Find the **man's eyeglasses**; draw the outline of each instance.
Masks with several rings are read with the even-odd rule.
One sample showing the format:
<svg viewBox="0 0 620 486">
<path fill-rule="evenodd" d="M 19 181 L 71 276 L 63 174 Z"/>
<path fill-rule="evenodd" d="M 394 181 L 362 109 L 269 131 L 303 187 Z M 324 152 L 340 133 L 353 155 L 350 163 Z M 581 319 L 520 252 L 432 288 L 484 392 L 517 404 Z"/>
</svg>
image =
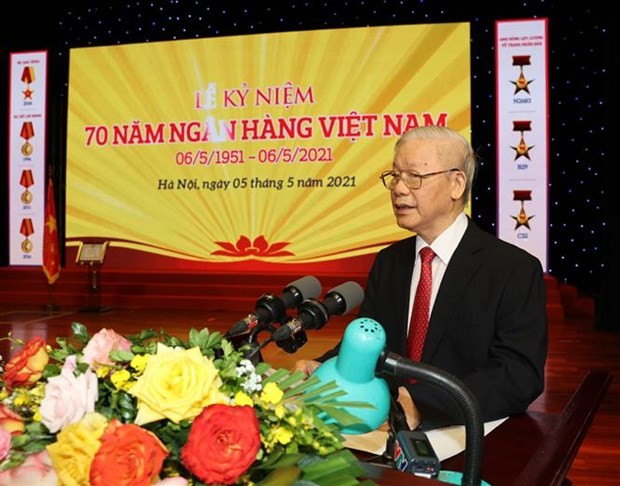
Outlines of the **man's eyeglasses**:
<svg viewBox="0 0 620 486">
<path fill-rule="evenodd" d="M 451 169 L 440 171 L 423 174 L 418 174 L 413 172 L 403 171 L 400 172 L 396 171 L 385 171 L 379 176 L 385 188 L 389 190 L 394 189 L 400 179 L 410 190 L 416 190 L 421 187 L 423 179 L 436 175 L 450 172 L 461 171 L 457 168 L 451 168 Z"/>
</svg>

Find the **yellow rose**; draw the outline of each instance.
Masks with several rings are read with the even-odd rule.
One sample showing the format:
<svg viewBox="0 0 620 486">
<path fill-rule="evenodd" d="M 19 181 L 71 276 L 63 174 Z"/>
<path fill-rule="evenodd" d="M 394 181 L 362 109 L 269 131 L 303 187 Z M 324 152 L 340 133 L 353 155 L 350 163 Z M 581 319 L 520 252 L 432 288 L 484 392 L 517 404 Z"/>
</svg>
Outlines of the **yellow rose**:
<svg viewBox="0 0 620 486">
<path fill-rule="evenodd" d="M 138 412 L 135 421 L 136 425 L 141 425 L 166 418 L 176 423 L 186 419 L 191 419 L 197 417 L 205 406 L 216 403 L 224 403 L 227 397 L 218 390 L 222 383 L 217 370 L 212 361 L 204 357 L 197 346 L 188 350 L 177 350 L 158 343 L 157 354 L 151 356 L 142 375 L 129 392 L 137 398 Z"/>
<path fill-rule="evenodd" d="M 92 461 L 101 444 L 100 439 L 107 425 L 107 419 L 98 413 L 90 412 L 81 421 L 67 426 L 57 434 L 56 442 L 47 446 L 47 449 L 58 477 L 58 484 L 89 486 L 89 470 Z"/>
</svg>

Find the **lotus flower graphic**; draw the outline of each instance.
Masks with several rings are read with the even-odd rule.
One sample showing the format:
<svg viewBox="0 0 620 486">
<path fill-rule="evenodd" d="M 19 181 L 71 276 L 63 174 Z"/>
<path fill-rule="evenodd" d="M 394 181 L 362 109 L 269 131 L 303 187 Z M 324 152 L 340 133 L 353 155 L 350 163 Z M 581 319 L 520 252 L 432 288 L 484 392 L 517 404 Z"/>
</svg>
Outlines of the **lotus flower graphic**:
<svg viewBox="0 0 620 486">
<path fill-rule="evenodd" d="M 262 235 L 256 238 L 252 241 L 246 236 L 240 236 L 235 244 L 219 241 L 214 242 L 223 249 L 212 252 L 213 255 L 229 256 L 234 257 L 246 257 L 250 256 L 265 257 L 288 256 L 294 255 L 292 252 L 282 249 L 289 245 L 289 242 L 280 242 L 269 244 L 265 237 Z"/>
</svg>

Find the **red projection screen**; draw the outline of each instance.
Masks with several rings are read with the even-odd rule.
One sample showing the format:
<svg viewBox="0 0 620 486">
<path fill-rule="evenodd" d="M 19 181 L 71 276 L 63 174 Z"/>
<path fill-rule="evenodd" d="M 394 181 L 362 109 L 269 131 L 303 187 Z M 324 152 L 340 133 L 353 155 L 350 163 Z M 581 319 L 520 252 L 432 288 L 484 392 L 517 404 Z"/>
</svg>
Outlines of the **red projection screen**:
<svg viewBox="0 0 620 486">
<path fill-rule="evenodd" d="M 110 241 L 105 267 L 210 270 L 237 272 L 281 270 L 322 272 L 365 271 L 375 253 L 387 244 L 408 235 L 394 224 L 388 193 L 380 184 L 378 173 L 390 167 L 394 141 L 405 130 L 423 124 L 446 124 L 470 139 L 470 38 L 468 22 L 277 33 L 71 49 L 70 54 L 66 191 L 66 238 L 68 250 L 74 253 L 81 240 L 100 239 Z"/>
</svg>

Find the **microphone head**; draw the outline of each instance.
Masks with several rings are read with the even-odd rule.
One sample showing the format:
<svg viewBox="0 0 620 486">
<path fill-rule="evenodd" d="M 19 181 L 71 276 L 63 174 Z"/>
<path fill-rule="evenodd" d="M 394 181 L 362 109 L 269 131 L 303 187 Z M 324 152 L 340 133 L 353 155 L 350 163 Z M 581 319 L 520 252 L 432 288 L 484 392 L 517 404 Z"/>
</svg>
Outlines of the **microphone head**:
<svg viewBox="0 0 620 486">
<path fill-rule="evenodd" d="M 328 313 L 331 315 L 336 314 L 343 315 L 348 313 L 356 307 L 361 304 L 364 296 L 363 288 L 356 282 L 352 281 L 348 281 L 330 290 L 326 295 L 325 303 L 328 308 Z"/>
<path fill-rule="evenodd" d="M 281 297 L 282 301 L 284 302 L 285 308 L 289 308 L 297 306 L 307 299 L 316 298 L 320 295 L 322 286 L 319 280 L 313 276 L 305 276 L 290 283 L 286 286 Z"/>
</svg>

